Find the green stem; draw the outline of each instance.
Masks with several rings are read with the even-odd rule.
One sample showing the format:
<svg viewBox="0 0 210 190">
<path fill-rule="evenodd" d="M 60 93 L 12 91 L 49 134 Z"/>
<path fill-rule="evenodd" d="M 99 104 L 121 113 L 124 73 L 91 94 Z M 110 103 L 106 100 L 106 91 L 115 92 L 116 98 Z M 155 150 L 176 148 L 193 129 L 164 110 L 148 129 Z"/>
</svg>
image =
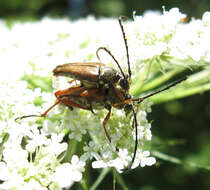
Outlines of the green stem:
<svg viewBox="0 0 210 190">
<path fill-rule="evenodd" d="M 156 157 L 163 160 L 176 164 L 178 164 L 187 165 L 191 167 L 203 169 L 208 170 L 210 170 L 210 166 L 203 166 L 193 162 L 186 162 L 181 160 L 181 159 L 165 154 L 158 151 L 152 151 L 151 154 Z"/>
<path fill-rule="evenodd" d="M 116 176 L 117 180 L 117 181 L 121 186 L 123 190 L 128 190 L 128 188 L 124 182 L 124 181 L 121 175 L 115 170 L 113 171 L 115 176 Z"/>
<path fill-rule="evenodd" d="M 72 140 L 69 141 L 67 150 L 63 161 L 65 162 L 69 162 L 70 159 L 71 161 L 71 157 L 74 153 L 75 154 L 77 148 L 77 144 L 78 142 L 77 141 L 72 139 Z"/>
<path fill-rule="evenodd" d="M 82 187 L 84 190 L 88 190 L 87 184 L 86 184 L 85 180 L 82 180 L 80 183 Z"/>
<path fill-rule="evenodd" d="M 106 168 L 102 170 L 102 171 L 95 182 L 90 189 L 90 190 L 94 190 L 97 189 L 97 188 L 99 185 L 103 180 L 110 170 L 110 168 Z"/>
</svg>

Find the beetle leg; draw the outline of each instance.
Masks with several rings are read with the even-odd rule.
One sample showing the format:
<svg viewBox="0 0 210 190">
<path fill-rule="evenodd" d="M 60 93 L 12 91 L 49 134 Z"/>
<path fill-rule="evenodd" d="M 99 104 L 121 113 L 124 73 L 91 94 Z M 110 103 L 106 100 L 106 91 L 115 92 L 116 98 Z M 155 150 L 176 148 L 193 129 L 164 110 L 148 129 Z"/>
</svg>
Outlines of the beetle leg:
<svg viewBox="0 0 210 190">
<path fill-rule="evenodd" d="M 84 89 L 84 87 L 78 86 L 74 87 L 72 87 L 64 90 L 60 90 L 56 92 L 55 93 L 56 98 L 59 98 L 63 96 L 67 96 L 77 92 L 85 90 Z"/>
<path fill-rule="evenodd" d="M 106 136 L 108 139 L 111 144 L 111 139 L 109 135 L 108 134 L 106 127 L 106 125 L 110 117 L 111 113 L 111 108 L 110 108 L 108 113 L 105 118 L 103 122 L 103 125 Z"/>
<path fill-rule="evenodd" d="M 69 107 L 72 111 L 73 110 L 73 106 L 74 107 L 82 109 L 89 110 L 89 108 L 85 107 L 70 100 L 65 98 L 61 98 L 60 100 L 59 98 L 57 102 L 56 102 L 50 107 L 42 114 L 41 113 L 41 117 L 45 117 L 50 110 L 54 108 L 54 107 L 60 103 L 62 103 Z"/>
<path fill-rule="evenodd" d="M 91 112 L 95 115 L 95 112 L 93 111 L 91 102 L 87 99 L 87 97 L 95 94 L 98 92 L 98 89 L 87 89 L 89 90 L 84 90 L 81 94 L 80 93 L 81 97 L 85 98 L 89 103 L 90 104 L 90 108 Z"/>
<path fill-rule="evenodd" d="M 124 100 L 124 101 L 113 104 L 114 107 L 116 107 L 120 105 L 125 104 L 132 102 L 134 101 L 131 99 L 126 99 L 128 100 Z"/>
<path fill-rule="evenodd" d="M 71 108 L 76 107 L 82 109 L 84 109 L 89 110 L 89 109 L 85 107 L 70 100 L 63 98 L 64 99 L 60 99 L 56 102 L 42 114 L 41 113 L 41 117 L 45 117 L 50 110 L 54 108 L 54 107 L 60 103 L 62 103 L 66 105 Z"/>
<path fill-rule="evenodd" d="M 60 100 L 59 100 L 56 102 L 51 106 L 42 114 L 41 113 L 41 117 L 45 117 L 50 110 L 52 109 L 62 101 Z"/>
<path fill-rule="evenodd" d="M 25 115 L 21 117 L 15 118 L 15 121 L 30 117 L 45 117 L 49 111 L 55 107 L 55 106 L 61 102 L 61 100 L 57 100 L 51 107 L 46 110 L 43 114 L 39 115 Z"/>
<path fill-rule="evenodd" d="M 87 110 L 91 110 L 90 109 L 84 106 L 74 102 L 74 101 L 67 99 L 65 98 L 67 97 L 60 99 L 60 103 L 61 102 L 67 106 L 70 107 L 74 107 Z M 70 95 L 69 97 L 71 97 Z"/>
<path fill-rule="evenodd" d="M 88 108 L 84 107 L 83 106 L 76 103 L 70 100 L 64 99 L 66 98 L 61 98 L 61 96 L 70 96 L 70 94 L 74 92 L 81 91 L 82 89 L 82 87 L 78 86 L 79 87 L 74 87 L 59 91 L 55 92 L 55 95 L 58 100 L 50 107 L 42 114 L 41 113 L 41 117 L 45 117 L 49 111 L 55 107 L 57 105 L 62 102 L 63 103 L 68 106 L 72 111 L 73 107 L 75 107 L 83 109 L 87 109 Z"/>
</svg>

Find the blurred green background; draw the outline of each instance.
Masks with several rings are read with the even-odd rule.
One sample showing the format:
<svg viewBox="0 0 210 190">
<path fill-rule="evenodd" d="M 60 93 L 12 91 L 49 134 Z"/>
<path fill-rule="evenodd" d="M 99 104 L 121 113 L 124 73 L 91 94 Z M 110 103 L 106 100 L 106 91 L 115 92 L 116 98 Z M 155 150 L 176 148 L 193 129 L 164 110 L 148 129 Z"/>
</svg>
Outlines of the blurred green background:
<svg viewBox="0 0 210 190">
<path fill-rule="evenodd" d="M 179 7 L 181 11 L 185 13 L 189 16 L 197 17 L 201 17 L 203 12 L 209 10 L 210 6 L 210 0 L 0 0 L 0 17 L 41 17 L 46 15 L 61 16 L 67 15 L 75 17 L 88 15 L 91 14 L 98 16 L 114 16 L 125 15 L 130 16 L 134 10 L 137 11 L 137 14 L 142 14 L 146 10 L 162 10 L 163 5 L 168 9 L 175 7 Z"/>
<path fill-rule="evenodd" d="M 170 102 L 159 105 L 153 106 L 152 112 L 149 116 L 149 120 L 153 122 L 152 126 L 153 138 L 153 149 L 178 158 L 183 160 L 183 164 L 176 164 L 158 159 L 157 165 L 152 167 L 140 168 L 121 175 L 127 187 L 132 190 L 175 190 L 177 189 L 206 190 L 210 189 L 210 173 L 207 168 L 210 166 L 210 92 L 205 93 Z M 210 0 L 167 0 L 169 1 L 160 0 L 72 0 L 0 0 L 0 18 L 11 19 L 38 19 L 47 16 L 59 17 L 68 16 L 72 18 L 77 18 L 88 15 L 117 17 L 121 15 L 126 15 L 130 18 L 134 10 L 139 15 L 148 10 L 162 10 L 163 4 L 167 10 L 173 7 L 179 7 L 181 11 L 191 17 L 201 18 L 202 14 L 210 9 Z M 98 188 L 101 190 L 113 189 L 113 174 L 109 173 Z M 90 170 L 85 174 L 88 178 L 89 183 L 94 183 L 101 170 Z M 80 184 L 76 184 L 72 189 L 83 189 Z M 116 181 L 116 189 L 123 189 Z M 188 166 L 191 161 L 196 165 L 196 167 Z M 202 170 L 202 165 L 205 169 Z"/>
</svg>

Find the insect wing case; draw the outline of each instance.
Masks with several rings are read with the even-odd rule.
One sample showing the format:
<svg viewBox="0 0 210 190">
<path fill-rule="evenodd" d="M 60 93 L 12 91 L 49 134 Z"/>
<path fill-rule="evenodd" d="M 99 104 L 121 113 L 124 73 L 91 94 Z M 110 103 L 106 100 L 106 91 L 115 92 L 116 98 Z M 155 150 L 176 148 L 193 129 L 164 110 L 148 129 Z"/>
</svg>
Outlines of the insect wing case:
<svg viewBox="0 0 210 190">
<path fill-rule="evenodd" d="M 100 69 L 100 67 L 104 65 L 103 63 L 98 62 L 94 62 L 84 63 L 77 62 L 73 63 L 69 63 L 57 66 L 53 71 L 55 77 L 56 76 L 66 76 L 72 78 L 76 80 L 90 82 L 96 83 L 99 79 Z"/>
</svg>

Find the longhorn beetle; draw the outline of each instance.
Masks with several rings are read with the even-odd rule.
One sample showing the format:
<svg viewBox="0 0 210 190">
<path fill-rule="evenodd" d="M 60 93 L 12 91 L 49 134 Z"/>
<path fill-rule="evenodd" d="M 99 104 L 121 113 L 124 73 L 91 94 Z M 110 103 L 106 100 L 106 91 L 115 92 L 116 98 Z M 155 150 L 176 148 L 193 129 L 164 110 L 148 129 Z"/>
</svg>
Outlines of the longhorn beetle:
<svg viewBox="0 0 210 190">
<path fill-rule="evenodd" d="M 73 108 L 78 108 L 88 110 L 94 113 L 94 110 L 107 109 L 108 112 L 103 122 L 103 126 L 106 136 L 111 144 L 111 139 L 107 131 L 106 126 L 111 114 L 112 107 L 119 109 L 124 109 L 126 116 L 132 112 L 133 114 L 133 120 L 132 125 L 135 130 L 135 145 L 132 160 L 128 167 L 130 169 L 135 159 L 138 143 L 137 125 L 136 111 L 135 107 L 143 101 L 148 98 L 156 94 L 166 90 L 172 87 L 186 79 L 186 77 L 169 85 L 164 88 L 154 92 L 150 94 L 140 98 L 134 98 L 129 94 L 129 90 L 131 82 L 131 78 L 132 72 L 130 66 L 130 62 L 127 41 L 122 23 L 122 19 L 120 18 L 118 19 L 124 41 L 126 52 L 128 71 L 126 74 L 122 69 L 119 63 L 108 49 L 104 47 L 99 47 L 96 52 L 97 57 L 100 62 L 83 62 L 69 63 L 57 66 L 53 71 L 54 76 L 65 76 L 69 77 L 73 79 L 70 83 L 75 81 L 79 81 L 79 84 L 73 86 L 66 89 L 55 92 L 55 94 L 57 101 L 41 115 L 28 115 L 20 117 L 15 120 L 22 119 L 28 117 L 45 117 L 49 111 L 57 105 L 61 103 L 73 110 Z M 110 55 L 120 70 L 118 71 L 112 67 L 107 66 L 100 61 L 99 51 L 103 50 Z"/>
</svg>

